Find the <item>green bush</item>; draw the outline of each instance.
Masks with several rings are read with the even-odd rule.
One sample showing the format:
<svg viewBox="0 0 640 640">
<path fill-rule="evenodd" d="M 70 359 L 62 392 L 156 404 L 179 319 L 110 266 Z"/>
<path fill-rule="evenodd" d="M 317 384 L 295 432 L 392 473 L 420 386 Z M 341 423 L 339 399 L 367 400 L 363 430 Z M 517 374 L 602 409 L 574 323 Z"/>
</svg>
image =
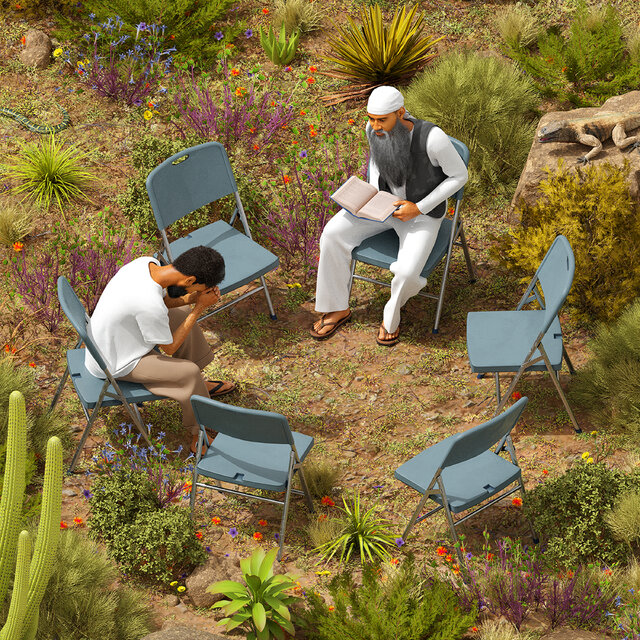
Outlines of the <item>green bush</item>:
<svg viewBox="0 0 640 640">
<path fill-rule="evenodd" d="M 349 16 L 345 16 L 347 21 L 343 26 L 334 25 L 336 35 L 330 37 L 329 42 L 335 52 L 334 56 L 325 59 L 337 66 L 333 71 L 338 76 L 353 80 L 375 83 L 391 83 L 409 77 L 436 55 L 433 49 L 437 39 L 422 35 L 424 20 L 424 15 L 420 13 L 414 21 L 418 6 L 409 9 L 405 6 L 397 9 L 389 25 L 385 25 L 381 9 L 378 5 L 362 7 L 358 23 Z"/>
<path fill-rule="evenodd" d="M 540 33 L 540 25 L 539 18 L 535 16 L 530 6 L 519 4 L 505 7 L 500 12 L 496 19 L 496 23 L 501 37 L 508 47 L 515 50 L 527 48 L 534 44 L 537 40 Z"/>
<path fill-rule="evenodd" d="M 0 361 L 0 445 L 6 442 L 8 419 L 9 397 L 12 391 L 18 391 L 23 394 L 28 408 L 27 415 L 27 437 L 28 449 L 44 459 L 49 438 L 56 435 L 61 441 L 66 451 L 71 447 L 72 439 L 68 423 L 64 420 L 58 411 L 49 412 L 48 407 L 49 399 L 42 398 L 40 388 L 35 379 L 33 370 L 17 364 L 9 357 L 2 357 Z"/>
<path fill-rule="evenodd" d="M 523 273 L 528 281 L 557 235 L 562 234 L 568 238 L 574 252 L 576 265 L 573 284 L 567 300 L 583 319 L 613 320 L 640 292 L 640 264 L 637 259 L 636 247 L 640 246 L 640 209 L 629 193 L 627 179 L 629 171 L 628 164 L 621 168 L 605 163 L 570 170 L 560 163 L 556 172 L 549 171 L 548 177 L 539 184 L 541 197 L 534 206 L 521 206 L 522 226 L 501 239 L 493 254 L 505 266 Z"/>
<path fill-rule="evenodd" d="M 450 586 L 438 581 L 425 579 L 416 569 L 413 560 L 409 558 L 403 562 L 397 570 L 391 570 L 383 582 L 376 567 L 366 566 L 363 571 L 362 586 L 356 585 L 350 572 L 343 572 L 331 580 L 328 590 L 334 605 L 327 604 L 318 593 L 307 592 L 307 608 L 299 615 L 310 640 L 334 640 L 338 638 L 353 640 L 388 640 L 391 636 L 396 640 L 416 640 L 426 638 L 430 640 L 453 640 L 463 637 L 475 620 L 475 612 L 467 613 L 462 610 L 457 599 Z"/>
<path fill-rule="evenodd" d="M 538 51 L 532 53 L 521 47 L 515 47 L 507 40 L 504 51 L 536 80 L 537 88 L 545 95 L 566 99 L 577 105 L 599 105 L 606 98 L 637 88 L 637 79 L 640 72 L 639 61 L 630 54 L 625 43 L 620 15 L 613 5 L 589 7 L 582 1 L 566 35 L 563 35 L 559 27 L 552 27 L 538 39 Z"/>
<path fill-rule="evenodd" d="M 528 492 L 524 505 L 525 515 L 531 519 L 534 528 L 542 537 L 543 542 L 547 547 L 546 557 L 553 565 L 569 566 L 579 563 L 600 562 L 610 565 L 627 559 L 629 546 L 616 540 L 605 522 L 605 516 L 623 494 L 640 487 L 640 472 L 628 475 L 599 463 L 591 464 L 581 462 L 557 478 L 546 481 Z"/>
<path fill-rule="evenodd" d="M 151 610 L 140 595 L 128 587 L 116 583 L 118 573 L 115 567 L 96 546 L 80 533 L 72 530 L 61 531 L 54 568 L 40 608 L 37 640 L 48 640 L 54 638 L 69 640 L 138 640 L 154 630 Z"/>
<path fill-rule="evenodd" d="M 90 499 L 91 515 L 88 522 L 92 535 L 106 543 L 109 556 L 119 563 L 124 572 L 167 583 L 187 569 L 204 561 L 207 555 L 195 536 L 195 523 L 191 518 L 188 509 L 177 506 L 161 507 L 147 474 L 121 469 L 97 478 L 92 488 L 93 495 Z"/>
<path fill-rule="evenodd" d="M 406 91 L 406 107 L 416 117 L 434 122 L 448 134 L 464 142 L 470 149 L 469 181 L 467 186 L 470 192 L 484 192 L 507 191 L 513 187 L 520 175 L 528 154 L 535 131 L 532 116 L 538 102 L 532 86 L 513 65 L 496 57 L 483 56 L 472 52 L 451 52 L 441 57 L 433 69 L 427 70 L 415 78 Z"/>
<path fill-rule="evenodd" d="M 587 346 L 591 356 L 585 366 L 578 371 L 571 388 L 571 398 L 588 409 L 595 424 L 602 430 L 613 430 L 629 434 L 640 443 L 640 345 L 637 340 L 640 333 L 640 300 L 635 300 L 611 326 L 600 325 L 594 338 Z"/>
<path fill-rule="evenodd" d="M 194 139 L 186 140 L 173 140 L 167 137 L 159 138 L 147 133 L 133 146 L 132 155 L 134 177 L 129 179 L 125 191 L 117 199 L 118 204 L 122 207 L 123 213 L 135 227 L 138 233 L 146 240 L 158 235 L 157 225 L 153 214 L 145 184 L 148 174 L 157 166 L 169 157 L 197 143 Z M 210 222 L 206 207 L 189 215 L 172 225 L 170 231 L 179 234 L 205 225 Z"/>
</svg>

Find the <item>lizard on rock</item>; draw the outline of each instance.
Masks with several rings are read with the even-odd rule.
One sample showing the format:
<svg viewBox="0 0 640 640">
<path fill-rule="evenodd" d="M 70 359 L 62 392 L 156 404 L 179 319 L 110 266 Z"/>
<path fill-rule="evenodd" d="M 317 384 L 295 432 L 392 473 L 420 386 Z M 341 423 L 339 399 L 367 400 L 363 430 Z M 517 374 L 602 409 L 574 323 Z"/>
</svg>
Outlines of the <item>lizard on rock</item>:
<svg viewBox="0 0 640 640">
<path fill-rule="evenodd" d="M 622 113 L 600 113 L 593 116 L 555 121 L 544 126 L 539 132 L 538 142 L 575 142 L 593 147 L 587 154 L 578 158 L 577 163 L 586 163 L 598 154 L 602 149 L 602 143 L 608 139 L 612 139 L 617 148 L 630 151 L 640 146 L 640 136 L 627 136 L 627 131 L 640 127 L 640 112 Z"/>
</svg>

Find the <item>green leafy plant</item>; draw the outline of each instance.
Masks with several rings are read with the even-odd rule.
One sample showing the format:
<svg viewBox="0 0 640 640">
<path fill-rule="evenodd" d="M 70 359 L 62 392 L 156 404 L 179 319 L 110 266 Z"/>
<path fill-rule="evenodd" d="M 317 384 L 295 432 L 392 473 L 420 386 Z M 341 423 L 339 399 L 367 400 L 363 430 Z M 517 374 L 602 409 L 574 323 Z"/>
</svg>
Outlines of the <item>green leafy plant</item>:
<svg viewBox="0 0 640 640">
<path fill-rule="evenodd" d="M 20 182 L 13 189 L 13 193 L 24 193 L 38 205 L 48 209 L 53 199 L 63 213 L 63 205 L 73 199 L 87 196 L 84 190 L 95 180 L 95 176 L 81 167 L 81 162 L 86 156 L 74 145 L 66 147 L 56 142 L 55 136 L 51 135 L 43 141 L 26 144 L 14 164 L 10 166 L 7 176 Z"/>
<path fill-rule="evenodd" d="M 423 37 L 422 32 L 425 18 L 423 14 L 416 15 L 418 9 L 417 5 L 409 9 L 405 6 L 396 10 L 389 26 L 384 24 L 382 12 L 378 5 L 362 7 L 359 23 L 348 15 L 345 25 L 334 25 L 337 35 L 330 37 L 329 41 L 335 52 L 335 56 L 325 58 L 337 67 L 331 71 L 338 77 L 374 83 L 392 83 L 408 78 L 435 56 L 434 45 L 442 38 Z"/>
<path fill-rule="evenodd" d="M 263 32 L 261 26 L 259 29 L 260 42 L 267 56 L 273 63 L 281 66 L 289 64 L 295 55 L 301 31 L 295 30 L 288 39 L 286 33 L 285 23 L 283 22 L 280 28 L 279 37 L 274 31 L 273 26 L 269 26 L 268 31 Z"/>
<path fill-rule="evenodd" d="M 372 562 L 375 558 L 384 559 L 390 556 L 388 548 L 394 545 L 396 538 L 391 532 L 391 523 L 386 520 L 375 515 L 375 506 L 365 511 L 361 510 L 360 497 L 358 493 L 350 504 L 343 498 L 343 508 L 341 508 L 345 515 L 345 523 L 338 538 L 322 545 L 316 549 L 326 560 L 330 559 L 340 551 L 339 562 L 348 562 L 354 552 L 359 556 L 362 564 L 367 559 Z"/>
<path fill-rule="evenodd" d="M 322 23 L 323 11 L 316 3 L 309 0 L 276 0 L 274 4 L 273 17 L 273 25 L 284 24 L 285 28 L 287 34 L 293 34 L 296 30 L 302 33 L 309 33 L 320 28 Z"/>
<path fill-rule="evenodd" d="M 640 67 L 627 51 L 623 37 L 622 21 L 617 9 L 612 4 L 590 7 L 583 1 L 578 8 L 567 34 L 563 35 L 559 27 L 552 27 L 538 39 L 538 52 L 530 52 L 522 47 L 514 47 L 507 41 L 504 51 L 536 80 L 537 88 L 545 95 L 568 100 L 577 105 L 599 105 L 605 98 L 622 93 L 636 87 Z"/>
<path fill-rule="evenodd" d="M 463 637 L 475 620 L 477 613 L 464 611 L 451 587 L 438 580 L 427 579 L 417 570 L 412 558 L 408 558 L 397 568 L 387 569 L 388 565 L 381 571 L 370 565 L 363 568 L 362 585 L 356 585 L 351 573 L 346 571 L 333 578 L 327 587 L 333 604 L 326 603 L 321 596 L 314 592 L 307 592 L 307 608 L 301 613 L 302 623 L 310 640 L 334 640 L 339 637 L 351 640 L 388 640 L 391 636 L 396 640 L 415 640 L 423 637 L 432 640 L 453 640 Z"/>
<path fill-rule="evenodd" d="M 470 150 L 469 180 L 466 193 L 509 192 L 519 178 L 530 148 L 535 129 L 532 117 L 538 101 L 532 84 L 510 63 L 495 57 L 482 56 L 476 53 L 454 51 L 440 57 L 435 66 L 418 75 L 406 90 L 406 107 L 414 116 L 434 122 L 448 134 L 464 142 Z"/>
<path fill-rule="evenodd" d="M 623 494 L 640 487 L 640 475 L 636 473 L 628 475 L 599 463 L 581 462 L 557 478 L 547 480 L 527 493 L 527 498 L 523 503 L 525 515 L 531 519 L 535 531 L 539 532 L 547 546 L 546 559 L 553 565 L 570 566 L 576 563 L 600 562 L 612 565 L 625 559 L 630 551 L 627 545 L 615 539 L 605 522 L 605 516 Z"/>
<path fill-rule="evenodd" d="M 3 197 L 0 203 L 0 243 L 9 246 L 16 242 L 21 240 L 32 231 L 35 225 L 35 218 L 37 214 L 33 207 L 27 206 L 10 198 Z"/>
<path fill-rule="evenodd" d="M 214 603 L 213 608 L 221 608 L 226 616 L 218 623 L 226 626 L 226 632 L 245 624 L 248 628 L 247 640 L 265 640 L 284 638 L 284 630 L 293 636 L 295 632 L 288 607 L 299 599 L 284 592 L 296 586 L 294 581 L 290 575 L 274 575 L 273 566 L 278 550 L 276 547 L 265 554 L 263 548 L 257 548 L 250 558 L 244 558 L 240 562 L 244 583 L 227 580 L 217 582 L 207 587 L 207 592 L 224 594 L 227 599 Z"/>
<path fill-rule="evenodd" d="M 70 529 L 61 532 L 51 578 L 41 604 L 37 640 L 47 640 L 51 638 L 63 638 L 67 640 L 138 640 L 154 630 L 151 610 L 139 593 L 124 585 L 115 583 L 119 575 L 116 568 L 96 545 L 79 532 Z"/>
<path fill-rule="evenodd" d="M 557 234 L 564 234 L 568 239 L 574 252 L 576 265 L 573 283 L 567 301 L 583 319 L 609 321 L 619 316 L 622 311 L 640 292 L 640 265 L 637 261 L 635 248 L 640 242 L 640 208 L 630 195 L 627 180 L 630 166 L 617 167 L 606 162 L 573 170 L 560 163 L 556 171 L 549 170 L 548 175 L 539 185 L 540 199 L 532 206 L 524 204 L 519 208 L 523 225 L 513 230 L 510 235 L 502 237 L 492 254 L 507 268 L 521 272 L 527 281 L 534 272 Z"/>
<path fill-rule="evenodd" d="M 589 411 L 594 422 L 601 425 L 601 429 L 623 432 L 631 436 L 636 442 L 640 441 L 640 408 L 637 403 L 640 390 L 640 350 L 637 339 L 640 331 L 640 301 L 636 300 L 629 305 L 615 322 L 610 325 L 601 324 L 598 328 L 595 337 L 586 346 L 591 355 L 585 366 L 578 370 L 570 390 L 571 398 L 583 406 Z"/>
</svg>

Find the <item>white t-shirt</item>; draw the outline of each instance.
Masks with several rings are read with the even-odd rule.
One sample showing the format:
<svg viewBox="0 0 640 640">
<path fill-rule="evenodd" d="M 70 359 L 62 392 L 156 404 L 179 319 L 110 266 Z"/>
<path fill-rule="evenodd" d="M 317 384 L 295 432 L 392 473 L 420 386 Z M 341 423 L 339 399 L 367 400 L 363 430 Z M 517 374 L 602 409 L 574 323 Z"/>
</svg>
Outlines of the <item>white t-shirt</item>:
<svg viewBox="0 0 640 640">
<path fill-rule="evenodd" d="M 155 258 L 141 257 L 123 266 L 108 283 L 100 298 L 88 325 L 88 331 L 98 348 L 112 374 L 117 378 L 129 374 L 137 364 L 142 356 L 147 355 L 157 344 L 172 344 L 173 338 L 169 323 L 168 309 L 164 301 L 164 289 L 152 279 L 149 270 L 149 263 L 160 264 Z M 87 349 L 85 357 L 85 366 L 92 375 L 104 379 L 105 375 Z"/>
</svg>

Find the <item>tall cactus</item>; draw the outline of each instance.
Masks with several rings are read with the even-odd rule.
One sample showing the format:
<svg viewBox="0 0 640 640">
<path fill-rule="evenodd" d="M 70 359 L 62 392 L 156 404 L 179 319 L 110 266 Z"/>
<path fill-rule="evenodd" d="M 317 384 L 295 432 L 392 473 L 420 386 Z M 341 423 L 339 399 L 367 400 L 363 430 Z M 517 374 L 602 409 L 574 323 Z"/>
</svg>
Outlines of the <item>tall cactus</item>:
<svg viewBox="0 0 640 640">
<path fill-rule="evenodd" d="M 2 496 L 0 502 L 0 604 L 4 601 L 16 560 L 17 542 L 20 529 L 21 512 L 25 487 L 26 433 L 26 414 L 24 396 L 19 392 L 14 390 L 9 399 L 9 414 L 6 450 L 6 460 Z"/>
<path fill-rule="evenodd" d="M 39 607 L 51 574 L 58 541 L 61 511 L 62 467 L 62 444 L 56 436 L 48 440 L 41 514 L 33 557 L 29 563 L 30 538 L 24 539 L 25 531 L 20 536 L 20 545 L 17 552 L 18 562 L 10 610 L 14 615 L 8 620 L 0 633 L 0 640 L 34 640 L 37 631 Z M 6 517 L 7 522 L 12 522 L 16 532 L 24 493 L 24 462 L 26 447 L 26 432 L 22 441 L 22 448 L 17 452 L 7 447 L 7 459 L 2 500 L 0 504 L 0 516 L 4 516 L 5 492 L 17 492 L 18 496 L 12 495 L 6 500 L 7 504 L 17 503 L 18 514 L 8 513 Z M 10 396 L 8 444 L 12 438 L 19 440 L 14 431 L 25 430 L 26 417 L 23 396 L 16 391 Z M 6 541 L 6 548 L 0 548 L 0 559 L 5 563 L 5 556 L 16 558 L 17 534 Z M 0 518 L 1 534 L 0 541 L 4 540 L 5 520 Z M 7 476 L 9 468 L 18 467 L 15 473 L 16 479 Z M 28 590 L 24 583 L 28 574 Z M 20 455 L 23 461 L 20 469 Z M 12 539 L 14 546 L 9 546 Z"/>
</svg>

